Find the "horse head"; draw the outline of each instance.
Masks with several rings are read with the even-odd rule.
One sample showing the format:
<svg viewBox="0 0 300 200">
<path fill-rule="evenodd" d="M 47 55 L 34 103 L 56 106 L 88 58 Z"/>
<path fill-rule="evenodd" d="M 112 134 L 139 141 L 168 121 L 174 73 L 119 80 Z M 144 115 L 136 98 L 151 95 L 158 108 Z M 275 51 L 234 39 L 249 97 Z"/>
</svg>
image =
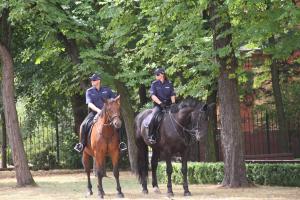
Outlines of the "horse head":
<svg viewBox="0 0 300 200">
<path fill-rule="evenodd" d="M 120 115 L 120 96 L 119 94 L 116 98 L 112 99 L 105 100 L 105 110 L 107 117 L 108 115 L 108 120 L 111 125 L 112 125 L 117 129 L 121 128 L 122 123 Z"/>
<path fill-rule="evenodd" d="M 193 131 L 194 129 L 194 134 L 197 141 L 200 141 L 208 132 L 209 118 L 209 114 L 215 104 L 201 104 L 199 103 L 195 108 L 195 110 L 191 112 L 191 126 Z"/>
<path fill-rule="evenodd" d="M 200 141 L 208 132 L 208 124 L 209 114 L 214 104 L 204 104 L 196 100 L 192 99 L 189 99 L 184 101 L 178 105 L 179 110 L 177 114 L 178 118 L 179 119 L 183 119 L 182 121 L 186 128 L 185 129 L 186 133 L 187 132 L 194 137 L 198 141 Z"/>
</svg>

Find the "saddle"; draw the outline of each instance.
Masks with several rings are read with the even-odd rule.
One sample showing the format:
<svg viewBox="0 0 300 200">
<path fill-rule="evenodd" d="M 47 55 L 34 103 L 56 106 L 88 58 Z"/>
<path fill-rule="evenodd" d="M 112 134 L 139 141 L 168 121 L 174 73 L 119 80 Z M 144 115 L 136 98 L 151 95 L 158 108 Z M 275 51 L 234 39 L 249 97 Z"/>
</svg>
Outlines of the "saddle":
<svg viewBox="0 0 300 200">
<path fill-rule="evenodd" d="M 91 144 L 91 137 L 92 129 L 94 125 L 94 123 L 92 123 L 89 127 L 87 137 L 87 144 Z"/>
<path fill-rule="evenodd" d="M 86 144 L 86 145 L 91 144 L 91 135 L 92 129 L 94 125 L 94 121 L 92 120 L 88 120 L 90 121 L 86 121 L 82 126 L 82 130 L 80 131 L 84 132 L 84 136 L 85 136 L 84 140 Z"/>
</svg>

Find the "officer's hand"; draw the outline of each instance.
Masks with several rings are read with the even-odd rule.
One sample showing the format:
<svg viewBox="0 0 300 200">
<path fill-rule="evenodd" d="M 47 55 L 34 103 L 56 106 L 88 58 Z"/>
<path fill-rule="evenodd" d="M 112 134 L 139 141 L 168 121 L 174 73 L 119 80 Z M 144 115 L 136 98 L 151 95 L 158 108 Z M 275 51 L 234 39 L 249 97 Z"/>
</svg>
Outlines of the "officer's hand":
<svg viewBox="0 0 300 200">
<path fill-rule="evenodd" d="M 166 104 L 162 102 L 158 105 L 162 108 L 160 109 L 165 109 L 166 108 Z"/>
<path fill-rule="evenodd" d="M 178 106 L 174 103 L 172 103 L 170 109 L 171 112 L 173 113 L 177 113 L 179 111 Z"/>
</svg>

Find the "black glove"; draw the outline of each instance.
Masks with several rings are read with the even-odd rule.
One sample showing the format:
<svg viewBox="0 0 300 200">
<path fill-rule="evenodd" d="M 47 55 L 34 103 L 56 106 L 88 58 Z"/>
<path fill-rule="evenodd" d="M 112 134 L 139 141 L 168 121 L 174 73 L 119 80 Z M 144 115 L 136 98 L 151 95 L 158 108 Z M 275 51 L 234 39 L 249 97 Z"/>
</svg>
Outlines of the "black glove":
<svg viewBox="0 0 300 200">
<path fill-rule="evenodd" d="M 165 109 L 166 108 L 166 104 L 162 102 L 158 105 L 162 108 L 160 109 Z"/>
<path fill-rule="evenodd" d="M 171 113 L 177 113 L 179 111 L 178 106 L 174 103 L 172 103 L 170 109 Z"/>
</svg>

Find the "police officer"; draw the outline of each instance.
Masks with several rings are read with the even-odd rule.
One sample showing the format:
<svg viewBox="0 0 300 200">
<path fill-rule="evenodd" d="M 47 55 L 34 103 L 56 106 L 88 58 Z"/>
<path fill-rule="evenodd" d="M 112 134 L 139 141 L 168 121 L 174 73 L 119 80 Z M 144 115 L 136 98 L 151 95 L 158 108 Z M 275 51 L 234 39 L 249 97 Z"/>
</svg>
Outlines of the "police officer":
<svg viewBox="0 0 300 200">
<path fill-rule="evenodd" d="M 116 96 L 109 87 L 101 86 L 101 78 L 98 74 L 94 74 L 90 77 L 92 87 L 86 90 L 86 104 L 87 104 L 90 111 L 82 123 L 80 127 L 81 133 L 81 142 L 75 145 L 74 149 L 79 152 L 82 152 L 87 144 L 87 136 L 90 129 L 93 123 L 99 115 L 101 111 L 102 107 L 103 109 L 105 99 L 115 98 Z M 125 142 L 121 142 L 120 145 L 121 150 L 123 150 L 127 149 Z"/>
<path fill-rule="evenodd" d="M 153 117 L 157 112 L 162 110 L 169 106 L 170 106 L 171 112 L 175 112 L 179 111 L 175 103 L 176 97 L 175 91 L 174 90 L 173 85 L 168 79 L 163 68 L 159 68 L 154 71 L 154 74 L 156 79 L 151 85 L 150 92 L 151 98 L 154 103 L 154 108 L 153 106 L 152 112 L 148 119 L 150 122 L 148 125 L 149 129 L 148 138 L 149 143 L 153 144 L 156 143 L 154 132 L 151 127 L 152 125 L 153 127 Z"/>
</svg>

